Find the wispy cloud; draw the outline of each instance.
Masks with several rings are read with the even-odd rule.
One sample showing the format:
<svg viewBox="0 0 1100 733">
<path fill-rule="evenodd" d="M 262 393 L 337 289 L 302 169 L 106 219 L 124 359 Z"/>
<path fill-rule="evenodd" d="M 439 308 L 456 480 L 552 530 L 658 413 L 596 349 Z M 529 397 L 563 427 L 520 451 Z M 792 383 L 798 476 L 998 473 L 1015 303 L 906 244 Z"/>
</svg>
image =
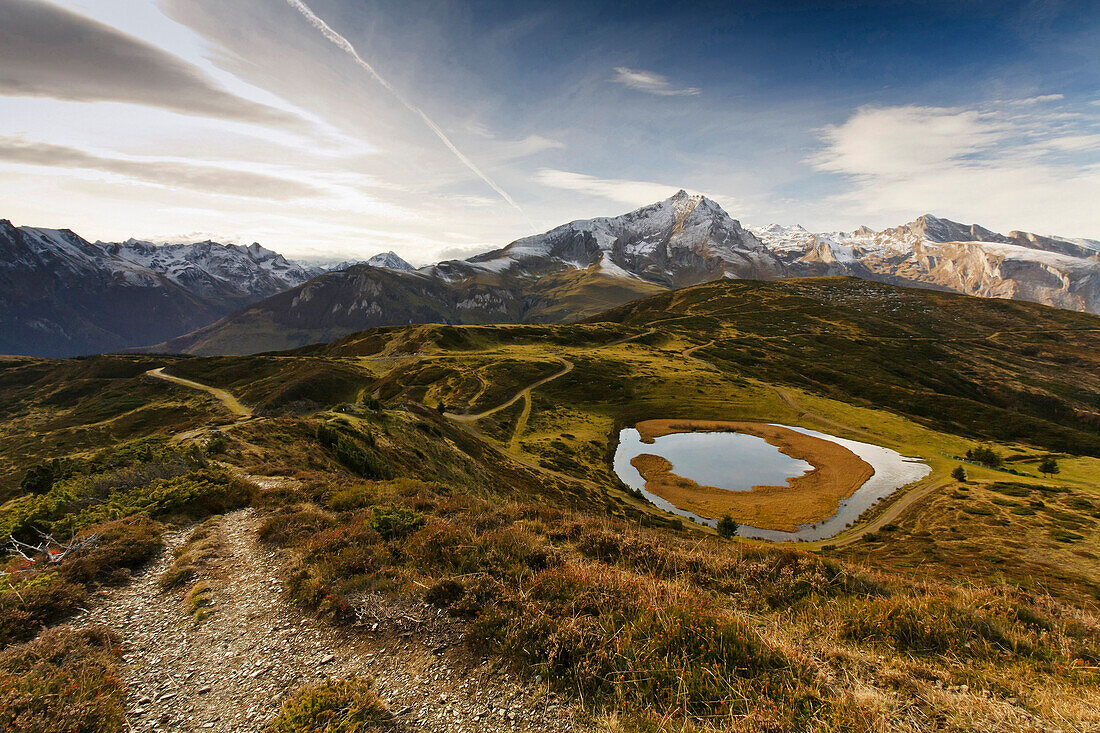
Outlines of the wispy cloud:
<svg viewBox="0 0 1100 733">
<path fill-rule="evenodd" d="M 821 149 L 808 160 L 818 170 L 848 176 L 852 188 L 826 201 L 853 216 L 903 217 L 926 211 L 964 217 L 998 229 L 1027 227 L 1046 233 L 1095 236 L 1095 202 L 1100 199 L 1100 163 L 1086 163 L 1072 153 L 1096 149 L 1098 119 L 1072 116 L 1055 119 L 1045 113 L 1022 114 L 993 106 L 982 109 L 912 106 L 866 107 L 856 110 L 846 122 L 820 130 Z"/>
<path fill-rule="evenodd" d="M 1014 100 L 1010 100 L 1011 103 L 1026 105 L 1040 104 L 1064 100 L 1064 95 L 1059 93 L 1040 95 Z"/>
<path fill-rule="evenodd" d="M 96 171 L 169 188 L 179 188 L 208 193 L 277 200 L 292 200 L 320 195 L 321 191 L 309 184 L 269 175 L 214 166 L 208 166 L 159 160 L 142 160 L 106 157 L 70 147 L 26 140 L 14 137 L 0 137 L 0 162 L 36 166 Z"/>
<path fill-rule="evenodd" d="M 477 176 L 513 208 L 526 216 L 521 208 L 508 193 L 491 179 L 474 163 L 460 151 L 436 123 L 418 107 L 411 103 L 374 69 L 372 65 L 363 59 L 350 41 L 330 27 L 327 23 L 314 13 L 310 7 L 300 0 L 287 0 L 288 4 L 297 10 L 330 41 L 346 53 L 363 69 L 394 96 L 403 106 L 417 115 L 458 159 L 467 168 Z"/>
<path fill-rule="evenodd" d="M 43 97 L 82 102 L 105 101 L 131 103 L 164 108 L 177 113 L 304 129 L 305 121 L 291 114 L 235 95 L 222 88 L 195 67 L 145 41 L 135 38 L 97 21 L 41 0 L 3 0 L 0 4 L 0 96 Z"/>
<path fill-rule="evenodd" d="M 671 196 L 678 191 L 678 187 L 650 182 L 599 178 L 590 175 L 545 168 L 541 168 L 535 175 L 535 181 L 547 186 L 598 196 L 633 206 L 642 206 Z"/>
<path fill-rule="evenodd" d="M 695 87 L 676 87 L 663 75 L 654 72 L 620 66 L 613 69 L 615 73 L 610 81 L 621 84 L 629 88 L 646 93 L 659 96 L 692 96 L 700 94 L 701 90 Z"/>
</svg>

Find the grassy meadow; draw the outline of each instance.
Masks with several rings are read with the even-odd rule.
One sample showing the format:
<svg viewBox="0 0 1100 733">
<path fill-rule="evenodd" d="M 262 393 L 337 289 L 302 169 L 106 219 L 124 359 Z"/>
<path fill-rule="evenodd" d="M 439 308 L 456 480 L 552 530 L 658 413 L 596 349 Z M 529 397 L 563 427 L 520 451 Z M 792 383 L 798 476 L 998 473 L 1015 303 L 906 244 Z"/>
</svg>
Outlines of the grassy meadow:
<svg viewBox="0 0 1100 733">
<path fill-rule="evenodd" d="M 288 352 L 242 357 L 111 356 L 67 361 L 9 359 L 0 362 L 0 385 L 14 398 L 3 406 L 0 536 L 99 536 L 97 546 L 58 567 L 22 567 L 18 556 L 8 559 L 0 658 L 0 706 L 59 721 L 83 702 L 81 690 L 46 699 L 39 692 L 55 670 L 26 663 L 34 645 L 81 658 L 107 694 L 101 730 L 117 730 L 117 663 L 101 636 L 74 636 L 61 625 L 95 587 L 118 582 L 158 551 L 164 528 L 190 526 L 239 505 L 262 513 L 261 541 L 290 555 L 286 595 L 304 612 L 353 626 L 363 600 L 378 594 L 422 598 L 465 624 L 467 646 L 522 676 L 540 679 L 584 707 L 595 727 L 611 731 L 1084 730 L 1100 726 L 1100 561 L 1100 318 L 1015 302 L 979 300 L 840 279 L 768 283 L 720 282 L 657 295 L 578 324 L 562 326 L 417 326 L 377 329 Z M 771 421 L 881 445 L 928 462 L 932 474 L 869 511 L 865 521 L 826 541 L 785 546 L 725 538 L 660 511 L 625 487 L 610 468 L 618 431 L 647 419 Z M 385 719 L 363 681 L 305 691 L 291 701 L 272 729 L 296 730 L 337 700 L 357 699 L 366 721 Z M 141 376 L 156 365 L 175 375 L 229 390 L 255 412 L 236 422 L 207 394 Z M 180 596 L 196 582 L 209 535 L 200 529 L 176 557 L 171 591 Z M 963 461 L 960 456 L 986 445 L 1006 459 L 999 471 Z M 259 489 L 253 477 L 290 478 L 278 488 Z M 1041 476 L 1038 462 L 1056 456 L 1060 473 Z M 950 477 L 963 464 L 967 481 Z"/>
</svg>

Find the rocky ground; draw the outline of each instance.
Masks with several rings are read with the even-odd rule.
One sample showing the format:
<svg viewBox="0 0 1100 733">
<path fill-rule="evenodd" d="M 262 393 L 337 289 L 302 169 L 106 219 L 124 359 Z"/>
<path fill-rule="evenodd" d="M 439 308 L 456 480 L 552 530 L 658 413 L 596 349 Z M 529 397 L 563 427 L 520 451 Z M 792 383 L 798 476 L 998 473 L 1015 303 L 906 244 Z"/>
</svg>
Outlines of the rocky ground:
<svg viewBox="0 0 1100 733">
<path fill-rule="evenodd" d="M 304 615 L 281 597 L 280 576 L 286 558 L 256 542 L 257 516 L 253 510 L 242 510 L 224 516 L 217 525 L 222 554 L 204 578 L 212 590 L 211 612 L 196 623 L 188 613 L 179 591 L 162 591 L 157 582 L 172 562 L 172 549 L 186 541 L 186 531 L 168 536 L 168 551 L 127 585 L 102 591 L 77 624 L 104 623 L 123 634 L 123 675 L 128 687 L 129 720 L 132 731 L 260 731 L 277 713 L 283 700 L 302 685 L 352 675 L 374 677 L 379 693 L 407 731 L 508 731 L 557 732 L 585 730 L 575 711 L 540 684 L 519 682 L 460 645 L 461 630 L 438 610 L 415 601 L 373 595 L 362 602 L 360 628 L 340 628 Z"/>
</svg>

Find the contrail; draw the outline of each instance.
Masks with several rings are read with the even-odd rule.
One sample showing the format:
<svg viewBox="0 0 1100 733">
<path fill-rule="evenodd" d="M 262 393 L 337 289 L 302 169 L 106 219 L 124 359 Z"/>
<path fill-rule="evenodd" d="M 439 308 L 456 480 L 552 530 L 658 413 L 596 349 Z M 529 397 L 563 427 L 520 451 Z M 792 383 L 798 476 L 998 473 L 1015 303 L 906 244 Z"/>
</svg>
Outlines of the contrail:
<svg viewBox="0 0 1100 733">
<path fill-rule="evenodd" d="M 443 143 L 465 166 L 482 180 L 506 202 L 526 217 L 525 213 L 512 197 L 485 174 L 468 158 L 460 151 L 444 133 L 422 110 L 407 100 L 366 61 L 362 58 L 350 42 L 321 19 L 302 0 L 287 0 L 288 4 L 297 10 L 330 41 L 351 56 L 357 64 L 365 70 L 380 84 L 384 87 L 405 107 L 420 117 L 423 121 L 438 137 Z"/>
</svg>

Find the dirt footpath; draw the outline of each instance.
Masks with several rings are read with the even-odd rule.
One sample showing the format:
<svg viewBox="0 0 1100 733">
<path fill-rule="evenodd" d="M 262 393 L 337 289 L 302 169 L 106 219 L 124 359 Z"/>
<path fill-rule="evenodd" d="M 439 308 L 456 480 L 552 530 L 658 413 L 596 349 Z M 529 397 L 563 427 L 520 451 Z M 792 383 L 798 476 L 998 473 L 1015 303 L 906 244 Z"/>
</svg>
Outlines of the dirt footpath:
<svg viewBox="0 0 1100 733">
<path fill-rule="evenodd" d="M 309 618 L 281 598 L 282 554 L 269 551 L 255 540 L 258 518 L 251 509 L 227 514 L 217 527 L 223 553 L 207 580 L 213 589 L 212 613 L 196 623 L 186 612 L 178 591 L 161 591 L 157 582 L 173 560 L 171 550 L 185 542 L 186 532 L 168 536 L 169 551 L 124 587 L 105 590 L 95 597 L 92 609 L 74 623 L 104 623 L 122 634 L 130 730 L 260 731 L 276 714 L 285 697 L 304 684 L 355 674 L 374 677 L 379 692 L 407 731 L 526 731 L 551 733 L 588 730 L 575 718 L 576 710 L 538 684 L 521 683 L 493 669 L 487 660 L 474 657 L 460 644 L 461 628 L 436 609 L 416 601 L 377 596 L 369 599 L 362 632 Z"/>
</svg>

